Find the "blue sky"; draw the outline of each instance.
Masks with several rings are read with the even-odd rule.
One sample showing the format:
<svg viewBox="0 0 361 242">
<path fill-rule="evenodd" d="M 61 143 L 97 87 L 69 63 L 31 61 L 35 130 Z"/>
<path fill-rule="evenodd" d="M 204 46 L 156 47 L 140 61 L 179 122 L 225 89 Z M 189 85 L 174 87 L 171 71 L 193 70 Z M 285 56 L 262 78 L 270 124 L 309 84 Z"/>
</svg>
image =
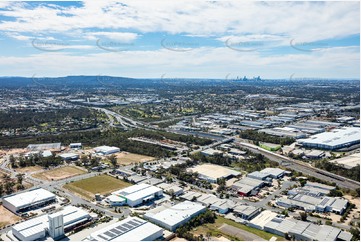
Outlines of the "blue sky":
<svg viewBox="0 0 361 242">
<path fill-rule="evenodd" d="M 159 78 L 164 75 L 169 78 L 218 78 L 242 76 L 254 77 L 259 75 L 264 78 L 305 78 L 309 77 L 322 78 L 359 78 L 360 72 L 360 6 L 358 2 L 260 2 L 234 1 L 169 1 L 165 0 L 147 1 L 132 0 L 119 2 L 109 1 L 63 2 L 0 2 L 0 76 L 30 76 L 104 75 Z"/>
</svg>

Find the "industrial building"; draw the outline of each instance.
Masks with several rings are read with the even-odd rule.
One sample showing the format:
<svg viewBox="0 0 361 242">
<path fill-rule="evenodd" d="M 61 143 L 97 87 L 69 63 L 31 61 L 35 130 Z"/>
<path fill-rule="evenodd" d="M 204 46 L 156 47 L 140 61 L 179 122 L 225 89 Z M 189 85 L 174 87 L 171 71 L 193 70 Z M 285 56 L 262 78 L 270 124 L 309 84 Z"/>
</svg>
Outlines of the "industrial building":
<svg viewBox="0 0 361 242">
<path fill-rule="evenodd" d="M 216 211 L 221 214 L 225 214 L 227 213 L 232 209 L 237 206 L 237 204 L 231 200 L 227 199 L 222 199 L 218 197 L 213 194 L 207 194 L 190 191 L 189 191 L 181 196 L 179 196 L 183 199 L 190 201 L 195 201 L 195 200 L 205 206 L 210 208 L 212 210 Z"/>
<path fill-rule="evenodd" d="M 341 229 L 325 225 L 316 225 L 312 223 L 308 222 L 301 221 L 293 219 L 286 219 L 275 217 L 264 226 L 264 231 L 272 233 L 284 237 L 286 234 L 291 237 L 292 240 L 301 241 L 350 241 L 352 237 L 351 233 L 343 231 Z"/>
<path fill-rule="evenodd" d="M 277 217 L 278 214 L 269 210 L 265 210 L 263 211 L 255 217 L 249 221 L 248 226 L 261 230 L 264 230 L 264 226 L 269 222 L 276 217 Z"/>
<path fill-rule="evenodd" d="M 113 224 L 108 226 L 93 233 L 91 233 L 87 240 L 92 241 L 155 241 L 163 236 L 163 229 L 155 225 L 137 217 L 129 217 L 125 219 Z"/>
<path fill-rule="evenodd" d="M 7 196 L 2 199 L 3 206 L 14 213 L 23 212 L 43 206 L 51 203 L 56 202 L 56 195 L 44 189 L 40 188 L 37 189 L 36 189 L 25 192 L 18 194 Z"/>
<path fill-rule="evenodd" d="M 91 216 L 85 210 L 72 206 L 67 206 L 62 210 L 56 213 L 48 215 L 43 215 L 17 224 L 12 227 L 12 234 L 19 240 L 24 241 L 45 240 L 49 236 L 54 239 L 64 236 L 65 232 L 69 231 L 75 227 L 85 223 L 91 220 Z"/>
<path fill-rule="evenodd" d="M 206 207 L 198 203 L 186 201 L 177 204 L 160 212 L 156 213 L 149 212 L 144 215 L 144 218 L 170 231 L 174 231 L 178 228 L 183 225 L 194 217 L 206 211 Z"/>
<path fill-rule="evenodd" d="M 184 192 L 183 188 L 180 187 L 174 184 L 162 183 L 160 184 L 159 184 L 156 186 L 160 188 L 167 194 L 173 195 L 175 196 L 179 196 L 183 194 Z"/>
<path fill-rule="evenodd" d="M 222 166 L 210 164 L 203 164 L 189 169 L 189 170 L 193 172 L 197 172 L 199 174 L 199 178 L 213 183 L 217 183 L 217 179 L 224 178 L 226 179 L 234 177 L 240 175 L 240 172 L 233 170 L 230 169 Z"/>
<path fill-rule="evenodd" d="M 256 195 L 258 192 L 260 188 L 264 187 L 267 183 L 268 182 L 259 179 L 249 178 L 251 177 L 246 177 L 234 183 L 231 187 L 234 191 L 236 191 L 239 195 L 244 196 Z"/>
<path fill-rule="evenodd" d="M 325 132 L 311 136 L 306 139 L 298 139 L 298 143 L 305 147 L 329 150 L 334 150 L 351 146 L 360 143 L 360 129 L 356 127 L 343 127 L 345 128 L 335 129 L 329 132 Z"/>
<path fill-rule="evenodd" d="M 112 193 L 113 194 L 109 196 L 105 199 L 109 204 L 113 206 L 117 206 L 126 204 L 132 207 L 134 207 L 140 205 L 145 202 L 151 201 L 162 196 L 163 194 L 163 190 L 155 186 L 152 186 L 148 184 L 140 184 L 138 185 L 134 185 L 120 190 Z"/>
<path fill-rule="evenodd" d="M 210 148 L 205 150 L 204 150 L 200 152 L 202 155 L 207 156 L 207 157 L 216 155 L 223 154 L 223 152 L 221 151 Z"/>
<path fill-rule="evenodd" d="M 347 207 L 348 203 L 346 199 L 334 197 L 326 197 L 328 196 L 320 197 L 316 197 L 308 195 L 302 194 L 298 194 L 287 198 L 281 198 L 275 201 L 278 206 L 289 208 L 295 208 L 304 210 L 310 212 L 314 211 L 321 212 L 333 212 L 339 214 L 343 214 Z"/>
<path fill-rule="evenodd" d="M 100 146 L 95 148 L 94 147 L 95 152 L 99 154 L 106 155 L 113 154 L 119 152 L 120 152 L 120 148 L 116 147 L 104 146 Z"/>
<path fill-rule="evenodd" d="M 328 160 L 328 162 L 333 163 L 334 163 L 347 169 L 353 169 L 351 168 L 358 166 L 356 165 L 360 165 L 360 153 L 356 153 L 354 154 L 337 159 L 332 160 Z"/>
<path fill-rule="evenodd" d="M 245 220 L 250 220 L 254 218 L 256 216 L 261 212 L 261 208 L 257 208 L 253 206 L 243 205 L 239 205 L 233 208 L 233 213 L 237 216 Z"/>
<path fill-rule="evenodd" d="M 273 168 L 269 167 L 267 168 L 266 168 L 260 171 L 261 173 L 268 174 L 271 178 L 275 179 L 279 179 L 283 177 L 285 173 L 285 171 L 279 168 Z"/>
<path fill-rule="evenodd" d="M 27 147 L 28 150 L 31 151 L 42 151 L 47 150 L 60 151 L 61 149 L 61 143 L 47 143 L 43 144 L 29 144 Z"/>
<path fill-rule="evenodd" d="M 69 148 L 74 149 L 81 149 L 82 147 L 82 143 L 70 143 Z"/>
<path fill-rule="evenodd" d="M 59 157 L 61 157 L 63 160 L 68 161 L 75 161 L 79 159 L 79 155 L 74 153 L 63 153 L 65 154 L 60 154 Z"/>
</svg>

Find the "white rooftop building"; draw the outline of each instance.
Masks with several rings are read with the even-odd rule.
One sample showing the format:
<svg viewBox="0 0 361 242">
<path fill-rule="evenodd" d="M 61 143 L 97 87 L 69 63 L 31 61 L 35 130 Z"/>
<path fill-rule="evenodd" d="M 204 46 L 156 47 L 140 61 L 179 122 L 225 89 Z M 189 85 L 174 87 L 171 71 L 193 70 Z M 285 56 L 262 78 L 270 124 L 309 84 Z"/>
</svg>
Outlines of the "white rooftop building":
<svg viewBox="0 0 361 242">
<path fill-rule="evenodd" d="M 249 222 L 248 226 L 258 229 L 263 230 L 265 225 L 277 216 L 277 213 L 268 210 L 264 210 L 266 211 L 263 211 L 258 215 L 255 217 Z"/>
<path fill-rule="evenodd" d="M 206 207 L 198 203 L 186 201 L 175 205 L 174 206 L 157 213 L 153 213 L 150 211 L 143 216 L 150 221 L 166 229 L 171 231 L 175 231 L 179 227 L 181 226 L 194 217 L 206 211 Z"/>
<path fill-rule="evenodd" d="M 98 153 L 99 153 L 103 155 L 107 155 L 115 153 L 120 152 L 120 148 L 116 147 L 106 146 L 101 146 L 94 148 L 95 152 Z"/>
<path fill-rule="evenodd" d="M 40 207 L 48 203 L 51 203 L 56 201 L 56 195 L 44 189 L 40 188 L 38 188 L 30 191 L 8 196 L 7 197 L 3 197 L 3 206 L 8 209 L 14 213 L 20 212 L 23 211 L 34 208 Z"/>
<path fill-rule="evenodd" d="M 65 232 L 66 231 L 82 223 L 89 221 L 92 217 L 85 210 L 72 206 L 65 206 L 64 209 L 56 213 L 49 215 L 43 215 L 17 224 L 12 227 L 12 234 L 18 239 L 24 241 L 44 240 L 50 235 L 57 237 L 62 236 L 61 232 L 57 231 L 57 233 L 52 233 L 48 230 L 52 227 L 49 221 L 53 220 L 53 218 L 61 219 L 59 221 L 55 221 L 56 228 L 59 228 L 59 224 Z"/>
<path fill-rule="evenodd" d="M 129 217 L 125 219 L 114 224 L 108 226 L 95 232 L 90 234 L 87 240 L 94 241 L 154 241 L 159 238 L 163 236 L 163 229 L 155 225 L 137 217 Z"/>
<path fill-rule="evenodd" d="M 107 197 L 106 201 L 113 205 L 113 206 L 126 204 L 132 207 L 138 206 L 139 205 L 145 202 L 150 201 L 162 196 L 164 194 L 163 193 L 162 189 L 158 188 L 158 187 L 143 183 L 143 184 L 134 185 L 117 191 L 112 193 L 112 195 Z M 124 202 L 122 202 L 123 200 L 124 198 Z"/>
<path fill-rule="evenodd" d="M 306 139 L 299 139 L 298 142 L 299 143 L 306 147 L 324 149 L 331 150 L 338 149 L 351 146 L 352 145 L 360 143 L 360 129 L 357 127 L 347 127 L 339 129 L 335 129 L 330 132 L 325 132 L 311 136 Z"/>
</svg>

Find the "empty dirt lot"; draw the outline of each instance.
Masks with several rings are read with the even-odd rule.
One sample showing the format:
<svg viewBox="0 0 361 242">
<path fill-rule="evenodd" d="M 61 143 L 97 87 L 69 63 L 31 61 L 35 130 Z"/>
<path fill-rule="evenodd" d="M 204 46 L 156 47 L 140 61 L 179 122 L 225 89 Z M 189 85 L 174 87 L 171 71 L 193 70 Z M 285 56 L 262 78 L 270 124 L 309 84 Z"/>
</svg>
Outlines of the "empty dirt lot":
<svg viewBox="0 0 361 242">
<path fill-rule="evenodd" d="M 21 218 L 17 216 L 2 206 L 0 206 L 0 228 L 4 227 L 4 226 L 16 223 L 16 222 L 21 220 Z"/>
<path fill-rule="evenodd" d="M 67 166 L 69 167 L 65 167 L 55 168 L 55 169 L 42 172 L 34 174 L 32 176 L 39 179 L 51 181 L 52 180 L 59 180 L 75 176 L 86 173 L 86 171 L 80 168 L 73 166 Z"/>
<path fill-rule="evenodd" d="M 118 154 L 116 154 L 118 164 L 121 165 L 128 165 L 134 163 L 145 162 L 149 161 L 154 160 L 154 157 L 142 155 L 126 152 L 122 152 Z"/>
</svg>

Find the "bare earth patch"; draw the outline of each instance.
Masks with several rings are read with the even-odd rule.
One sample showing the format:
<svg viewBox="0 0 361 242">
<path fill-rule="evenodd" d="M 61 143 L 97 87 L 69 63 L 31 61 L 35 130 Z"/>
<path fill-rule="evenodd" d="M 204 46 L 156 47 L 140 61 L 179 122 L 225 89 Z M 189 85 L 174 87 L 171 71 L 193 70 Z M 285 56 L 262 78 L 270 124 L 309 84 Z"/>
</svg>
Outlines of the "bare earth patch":
<svg viewBox="0 0 361 242">
<path fill-rule="evenodd" d="M 17 171 L 15 172 L 24 173 L 29 173 L 36 172 L 44 170 L 42 167 L 38 166 L 31 166 L 27 167 L 14 169 Z"/>
<path fill-rule="evenodd" d="M 141 162 L 141 163 L 149 161 L 154 160 L 154 157 L 142 155 L 126 152 L 123 152 L 116 154 L 117 161 L 119 165 L 128 165 L 133 163 L 137 163 Z"/>
<path fill-rule="evenodd" d="M 39 179 L 51 181 L 52 180 L 59 180 L 75 176 L 80 175 L 86 173 L 86 171 L 74 166 L 69 166 L 67 167 L 55 168 L 55 169 L 38 173 L 31 175 L 34 177 Z"/>
<path fill-rule="evenodd" d="M 0 206 L 0 228 L 4 227 L 4 226 L 13 224 L 21 220 L 21 218 L 17 216 L 2 206 Z"/>
</svg>

